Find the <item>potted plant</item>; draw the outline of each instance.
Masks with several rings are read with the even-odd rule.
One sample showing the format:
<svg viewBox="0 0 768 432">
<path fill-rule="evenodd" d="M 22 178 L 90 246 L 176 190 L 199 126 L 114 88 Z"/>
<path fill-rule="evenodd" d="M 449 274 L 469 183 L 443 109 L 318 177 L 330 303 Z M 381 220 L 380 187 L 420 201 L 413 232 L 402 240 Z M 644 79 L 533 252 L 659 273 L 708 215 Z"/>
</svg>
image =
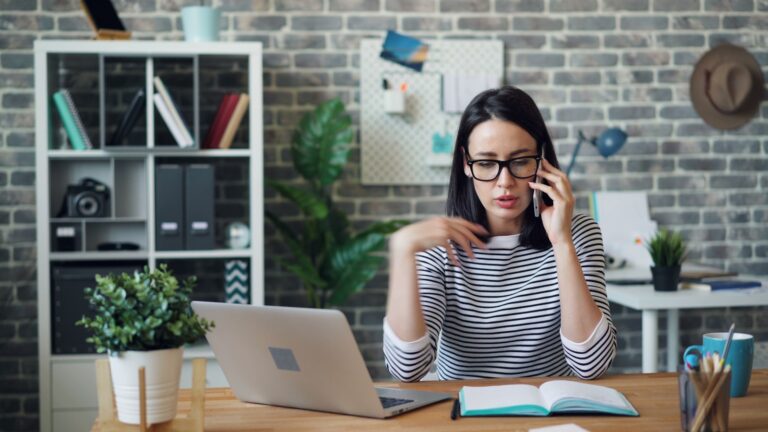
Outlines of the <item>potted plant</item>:
<svg viewBox="0 0 768 432">
<path fill-rule="evenodd" d="M 96 275 L 96 288 L 85 288 L 85 295 L 95 313 L 91 316 L 85 316 L 76 323 L 91 331 L 91 335 L 86 341 L 94 345 L 99 353 L 108 352 L 119 422 L 139 425 L 139 398 L 138 369 L 145 366 L 147 419 L 149 425 L 171 420 L 176 416 L 177 397 L 182 361 L 183 345 L 197 340 L 213 327 L 213 323 L 199 317 L 191 310 L 190 295 L 195 283 L 195 277 L 188 278 L 181 285 L 164 264 L 150 271 L 146 266 L 142 272 L 106 276 Z"/>
<path fill-rule="evenodd" d="M 361 290 L 375 274 L 385 259 L 373 254 L 384 249 L 387 235 L 407 223 L 399 220 L 375 223 L 353 235 L 349 221 L 344 212 L 335 207 L 331 195 L 333 185 L 344 169 L 354 135 L 351 126 L 351 119 L 345 112 L 345 106 L 338 98 L 325 102 L 303 117 L 292 139 L 291 152 L 294 168 L 306 181 L 306 188 L 270 180 L 266 181 L 267 185 L 292 202 L 302 211 L 304 218 L 296 230 L 271 212 L 266 212 L 267 217 L 278 231 L 292 255 L 292 260 L 277 258 L 278 262 L 302 281 L 310 306 L 319 308 L 343 304 L 349 296 Z"/>
<path fill-rule="evenodd" d="M 665 229 L 658 231 L 651 239 L 646 242 L 646 248 L 650 254 L 654 264 L 651 268 L 654 289 L 658 291 L 676 291 L 678 286 L 681 266 L 687 255 L 687 249 L 682 236 L 678 233 L 671 232 Z"/>
<path fill-rule="evenodd" d="M 200 0 L 197 5 L 184 6 L 181 11 L 182 17 L 182 26 L 186 41 L 191 42 L 196 42 L 215 41 L 219 40 L 220 14 L 220 10 L 212 6 L 205 5 L 205 0 Z"/>
</svg>

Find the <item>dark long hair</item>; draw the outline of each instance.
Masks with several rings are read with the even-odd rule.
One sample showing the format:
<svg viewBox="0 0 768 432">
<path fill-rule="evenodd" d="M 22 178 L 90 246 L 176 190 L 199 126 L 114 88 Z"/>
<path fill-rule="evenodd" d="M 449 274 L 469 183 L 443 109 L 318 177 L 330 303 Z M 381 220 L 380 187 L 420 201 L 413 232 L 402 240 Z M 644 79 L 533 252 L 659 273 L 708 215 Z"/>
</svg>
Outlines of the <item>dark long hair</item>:
<svg viewBox="0 0 768 432">
<path fill-rule="evenodd" d="M 531 97 L 523 91 L 513 86 L 507 86 L 485 91 L 477 95 L 470 103 L 463 113 L 458 130 L 453 157 L 447 203 L 447 215 L 460 217 L 482 225 L 490 231 L 486 211 L 475 191 L 472 178 L 464 174 L 464 154 L 468 154 L 469 136 L 476 126 L 493 118 L 512 122 L 530 134 L 537 141 L 537 153 L 541 154 L 543 148 L 546 159 L 555 167 L 559 167 L 551 139 L 538 107 Z M 533 202 L 524 210 L 520 242 L 522 246 L 538 249 L 549 249 L 551 245 L 540 218 L 534 217 Z M 547 195 L 542 194 L 547 205 L 553 204 Z"/>
</svg>

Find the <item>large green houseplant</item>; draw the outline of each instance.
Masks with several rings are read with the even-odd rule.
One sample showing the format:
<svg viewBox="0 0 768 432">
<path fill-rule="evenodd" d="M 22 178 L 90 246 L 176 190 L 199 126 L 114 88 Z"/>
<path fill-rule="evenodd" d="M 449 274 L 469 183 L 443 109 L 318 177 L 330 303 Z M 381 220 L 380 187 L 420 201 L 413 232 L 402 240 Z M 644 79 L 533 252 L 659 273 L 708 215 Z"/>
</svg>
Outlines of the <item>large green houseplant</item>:
<svg viewBox="0 0 768 432">
<path fill-rule="evenodd" d="M 680 233 L 670 231 L 665 229 L 661 229 L 652 236 L 646 243 L 646 248 L 650 255 L 653 262 L 651 269 L 655 291 L 673 291 L 677 289 L 682 264 L 687 256 L 687 247 Z"/>
<path fill-rule="evenodd" d="M 332 186 L 342 173 L 348 158 L 351 143 L 354 136 L 349 115 L 345 114 L 345 106 L 338 98 L 321 104 L 303 117 L 292 139 L 291 154 L 296 171 L 306 180 L 306 188 L 267 179 L 267 185 L 297 206 L 304 215 L 298 229 L 294 230 L 290 225 L 268 210 L 266 216 L 278 231 L 291 253 L 292 259 L 277 258 L 281 266 L 297 276 L 303 283 L 309 303 L 312 307 L 322 308 L 331 305 L 341 305 L 354 293 L 360 291 L 375 274 L 385 259 L 374 254 L 385 247 L 386 236 L 407 223 L 399 220 L 374 223 L 361 232 L 352 233 L 350 223 L 344 212 L 335 207 L 332 198 Z"/>
<path fill-rule="evenodd" d="M 86 340 L 95 346 L 98 352 L 108 352 L 119 421 L 135 425 L 139 423 L 138 399 L 138 369 L 143 366 L 146 370 L 148 418 L 150 424 L 165 422 L 174 418 L 176 414 L 176 396 L 179 382 L 184 344 L 194 342 L 201 338 L 214 324 L 196 315 L 191 308 L 190 297 L 196 278 L 190 277 L 181 284 L 164 264 L 153 270 L 145 269 L 131 274 L 110 274 L 106 276 L 97 275 L 95 288 L 85 288 L 85 295 L 93 310 L 93 315 L 84 317 L 76 323 L 92 333 Z"/>
</svg>

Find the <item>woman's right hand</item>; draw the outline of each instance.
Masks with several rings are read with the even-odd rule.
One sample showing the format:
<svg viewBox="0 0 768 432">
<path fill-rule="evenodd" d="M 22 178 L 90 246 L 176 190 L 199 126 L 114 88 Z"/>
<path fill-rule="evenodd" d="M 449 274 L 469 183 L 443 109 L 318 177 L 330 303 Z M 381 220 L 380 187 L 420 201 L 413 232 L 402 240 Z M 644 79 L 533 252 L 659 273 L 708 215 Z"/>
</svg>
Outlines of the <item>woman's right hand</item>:
<svg viewBox="0 0 768 432">
<path fill-rule="evenodd" d="M 395 232 L 390 238 L 390 253 L 414 254 L 434 247 L 441 246 L 445 248 L 450 262 L 457 266 L 459 265 L 454 249 L 454 245 L 460 247 L 474 260 L 475 256 L 472 250 L 472 244 L 482 248 L 486 247 L 485 243 L 478 238 L 478 236 L 489 236 L 488 232 L 482 225 L 473 223 L 461 218 L 449 217 L 436 217 L 408 225 Z"/>
</svg>

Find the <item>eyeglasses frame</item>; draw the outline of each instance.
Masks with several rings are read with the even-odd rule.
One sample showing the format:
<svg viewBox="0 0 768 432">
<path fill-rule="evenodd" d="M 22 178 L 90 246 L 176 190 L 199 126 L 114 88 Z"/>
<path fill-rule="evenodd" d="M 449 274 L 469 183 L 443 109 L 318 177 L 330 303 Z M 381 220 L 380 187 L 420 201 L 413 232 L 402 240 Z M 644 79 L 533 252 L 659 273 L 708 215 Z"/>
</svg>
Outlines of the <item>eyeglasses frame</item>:
<svg viewBox="0 0 768 432">
<path fill-rule="evenodd" d="M 542 157 L 538 154 L 535 156 L 523 156 L 502 161 L 493 159 L 476 159 L 472 160 L 467 158 L 467 164 L 474 179 L 479 181 L 488 182 L 497 180 L 505 165 L 511 176 L 522 180 L 535 177 L 539 169 Z M 516 160 L 525 159 L 529 159 L 532 158 L 536 160 L 536 170 L 531 176 L 521 177 L 513 174 L 509 164 Z M 492 162 L 497 163 L 498 167 L 497 173 L 493 178 L 485 180 L 477 178 L 472 167 L 473 164 L 478 162 Z"/>
</svg>

